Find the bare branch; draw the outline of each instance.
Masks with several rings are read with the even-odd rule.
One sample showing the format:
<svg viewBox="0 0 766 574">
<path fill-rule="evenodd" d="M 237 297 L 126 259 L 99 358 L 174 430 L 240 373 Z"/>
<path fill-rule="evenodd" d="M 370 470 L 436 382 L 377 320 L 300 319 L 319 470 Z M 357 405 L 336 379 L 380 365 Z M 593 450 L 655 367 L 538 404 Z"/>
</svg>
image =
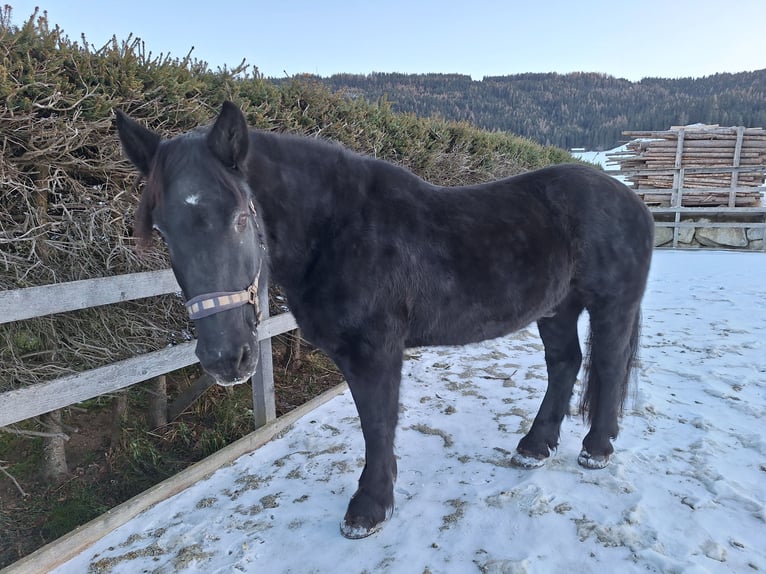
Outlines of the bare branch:
<svg viewBox="0 0 766 574">
<path fill-rule="evenodd" d="M 88 92 L 81 98 L 69 106 L 59 108 L 55 105 L 61 101 L 63 94 L 57 91 L 49 97 L 41 100 L 43 103 L 34 102 L 32 105 L 34 108 L 62 112 L 71 111 L 81 106 L 82 102 L 89 98 L 97 96 L 97 94 L 93 92 Z"/>
<path fill-rule="evenodd" d="M 69 436 L 63 433 L 49 433 L 36 431 L 32 431 L 16 429 L 9 427 L 0 427 L 0 432 L 5 432 L 11 434 L 22 436 L 36 437 L 49 438 L 60 438 L 67 441 L 71 438 Z"/>
<path fill-rule="evenodd" d="M 21 496 L 25 498 L 29 496 L 22 488 L 16 479 L 8 472 L 4 466 L 0 466 L 0 471 L 12 481 L 21 495 Z"/>
</svg>

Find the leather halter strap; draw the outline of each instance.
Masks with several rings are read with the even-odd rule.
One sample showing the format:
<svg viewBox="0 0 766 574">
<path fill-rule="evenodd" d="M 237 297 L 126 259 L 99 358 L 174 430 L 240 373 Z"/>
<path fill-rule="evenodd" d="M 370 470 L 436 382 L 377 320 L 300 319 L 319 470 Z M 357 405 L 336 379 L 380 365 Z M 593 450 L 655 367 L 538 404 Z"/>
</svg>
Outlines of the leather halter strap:
<svg viewBox="0 0 766 574">
<path fill-rule="evenodd" d="M 189 300 L 185 304 L 189 315 L 192 320 L 196 320 L 224 311 L 244 306 L 250 304 L 254 306 L 257 320 L 259 323 L 262 317 L 258 300 L 259 281 L 263 262 L 261 257 L 253 282 L 245 289 L 240 291 L 207 293 L 196 296 Z M 256 211 L 252 200 L 249 204 L 250 212 L 255 216 Z"/>
<path fill-rule="evenodd" d="M 254 306 L 257 318 L 261 320 L 261 315 L 258 300 L 258 289 L 260 270 L 259 272 L 251 285 L 244 290 L 233 292 L 216 292 L 204 294 L 195 297 L 186 302 L 186 307 L 191 319 L 196 320 L 202 318 L 227 310 L 251 304 Z"/>
</svg>

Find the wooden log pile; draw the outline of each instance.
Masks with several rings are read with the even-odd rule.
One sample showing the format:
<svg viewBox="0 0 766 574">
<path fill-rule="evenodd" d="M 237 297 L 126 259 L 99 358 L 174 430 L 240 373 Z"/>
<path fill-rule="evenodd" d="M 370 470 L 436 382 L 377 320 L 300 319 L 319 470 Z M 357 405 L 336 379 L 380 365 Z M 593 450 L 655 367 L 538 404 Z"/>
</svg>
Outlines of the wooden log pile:
<svg viewBox="0 0 766 574">
<path fill-rule="evenodd" d="M 622 134 L 632 139 L 623 151 L 608 154 L 608 163 L 620 166 L 618 172 L 649 205 L 670 206 L 681 189 L 681 206 L 756 206 L 761 204 L 764 179 L 766 172 L 766 130 L 759 128 L 731 127 L 696 124 L 689 126 L 675 126 L 665 131 L 627 131 Z"/>
</svg>

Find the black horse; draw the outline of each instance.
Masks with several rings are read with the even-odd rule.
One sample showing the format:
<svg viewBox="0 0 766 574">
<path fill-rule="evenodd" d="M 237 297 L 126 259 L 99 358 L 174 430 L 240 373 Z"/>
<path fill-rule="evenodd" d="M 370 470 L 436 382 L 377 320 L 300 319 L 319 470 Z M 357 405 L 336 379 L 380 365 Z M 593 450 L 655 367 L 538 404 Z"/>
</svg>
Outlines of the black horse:
<svg viewBox="0 0 766 574">
<path fill-rule="evenodd" d="M 630 189 L 609 176 L 583 165 L 563 164 L 482 185 L 448 188 L 431 185 L 406 170 L 317 139 L 251 130 L 239 108 L 227 101 L 213 124 L 165 141 L 118 110 L 115 120 L 125 153 L 147 180 L 136 214 L 135 234 L 146 241 L 157 228 L 169 247 L 173 267 L 198 332 L 197 354 L 203 367 L 224 385 L 248 380 L 259 358 L 255 335 L 258 319 L 255 291 L 263 288 L 266 269 L 281 286 L 305 338 L 329 354 L 346 377 L 359 413 L 366 446 L 366 463 L 340 528 L 345 536 L 358 539 L 375 532 L 392 513 L 397 466 L 393 450 L 404 348 L 425 345 L 458 345 L 504 335 L 536 321 L 545 349 L 549 386 L 530 431 L 517 444 L 516 464 L 538 467 L 556 446 L 582 360 L 576 321 L 585 308 L 590 316 L 589 363 L 581 407 L 591 422 L 578 462 L 593 469 L 607 465 L 638 343 L 641 304 L 653 247 L 653 220 L 648 210 Z"/>
</svg>

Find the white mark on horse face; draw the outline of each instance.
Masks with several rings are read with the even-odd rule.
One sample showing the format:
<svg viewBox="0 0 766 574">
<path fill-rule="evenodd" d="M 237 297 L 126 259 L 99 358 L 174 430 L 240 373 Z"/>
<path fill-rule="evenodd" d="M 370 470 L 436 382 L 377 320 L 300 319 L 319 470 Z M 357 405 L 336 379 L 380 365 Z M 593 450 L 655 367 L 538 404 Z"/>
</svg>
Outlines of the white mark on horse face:
<svg viewBox="0 0 766 574">
<path fill-rule="evenodd" d="M 185 198 L 184 202 L 188 205 L 195 206 L 199 204 L 200 196 L 197 194 L 191 194 Z"/>
</svg>

